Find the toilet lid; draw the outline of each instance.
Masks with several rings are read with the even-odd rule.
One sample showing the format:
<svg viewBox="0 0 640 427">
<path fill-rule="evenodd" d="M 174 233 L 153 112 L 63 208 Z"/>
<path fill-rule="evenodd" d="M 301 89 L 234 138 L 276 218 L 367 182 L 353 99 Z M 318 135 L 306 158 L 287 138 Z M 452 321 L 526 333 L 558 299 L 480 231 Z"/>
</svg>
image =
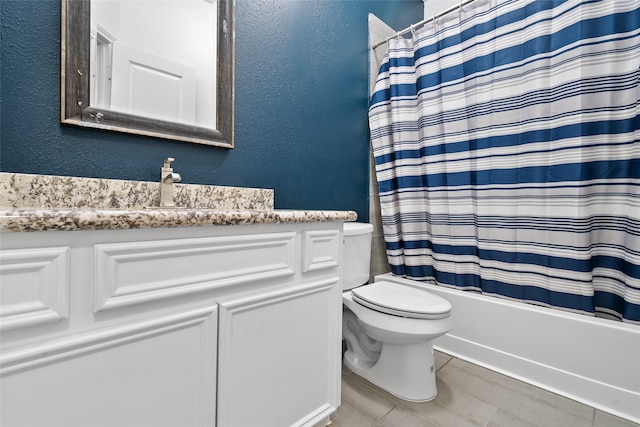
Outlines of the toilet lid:
<svg viewBox="0 0 640 427">
<path fill-rule="evenodd" d="M 422 289 L 395 283 L 381 281 L 352 289 L 352 297 L 354 301 L 369 308 L 382 312 L 399 316 L 404 317 L 420 319 L 435 319 L 447 317 L 451 310 L 451 305 L 446 299 Z"/>
</svg>

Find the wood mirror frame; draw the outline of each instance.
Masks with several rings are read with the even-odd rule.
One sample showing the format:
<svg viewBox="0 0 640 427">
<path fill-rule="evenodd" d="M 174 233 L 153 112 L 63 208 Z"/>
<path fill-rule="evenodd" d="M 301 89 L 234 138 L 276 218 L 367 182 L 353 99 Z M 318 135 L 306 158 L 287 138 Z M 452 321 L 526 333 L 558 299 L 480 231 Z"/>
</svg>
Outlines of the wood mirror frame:
<svg viewBox="0 0 640 427">
<path fill-rule="evenodd" d="M 217 80 L 216 125 L 215 129 L 180 123 L 148 118 L 89 106 L 90 91 L 90 0 L 62 0 L 61 71 L 61 122 L 65 124 L 107 130 L 230 148 L 234 148 L 234 105 L 235 31 L 234 0 L 217 0 L 218 7 Z"/>
</svg>

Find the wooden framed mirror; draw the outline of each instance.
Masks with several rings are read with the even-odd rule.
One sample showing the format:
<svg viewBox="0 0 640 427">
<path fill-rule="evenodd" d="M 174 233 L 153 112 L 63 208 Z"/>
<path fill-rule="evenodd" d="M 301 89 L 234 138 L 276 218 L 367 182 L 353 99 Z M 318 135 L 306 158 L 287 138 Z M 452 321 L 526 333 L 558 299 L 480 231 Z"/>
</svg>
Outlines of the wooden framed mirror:
<svg viewBox="0 0 640 427">
<path fill-rule="evenodd" d="M 152 62 L 148 64 L 121 53 L 126 45 L 122 30 L 112 31 L 97 26 L 100 30 L 96 33 L 95 15 L 92 21 L 92 9 L 97 10 L 105 5 L 95 5 L 95 1 L 118 3 L 118 0 L 62 0 L 61 75 L 61 122 L 66 124 L 230 148 L 234 148 L 234 97 L 235 31 L 234 0 L 189 0 L 199 7 L 215 8 L 212 19 L 214 28 L 207 28 L 217 40 L 211 43 L 215 50 L 208 59 L 210 48 L 195 55 L 213 62 L 213 71 L 180 71 L 193 68 L 189 62 L 163 58 L 164 52 L 170 51 L 166 44 L 156 53 L 148 49 L 135 47 L 133 51 L 140 57 L 159 59 L 176 66 L 178 71 L 161 69 Z M 151 21 L 158 30 L 167 34 L 169 26 L 183 25 L 176 30 L 190 39 L 178 45 L 177 50 L 185 51 L 201 43 L 203 37 L 190 35 L 194 26 L 191 20 L 177 19 L 175 14 L 170 14 L 168 24 L 159 24 L 156 18 L 142 20 L 136 27 L 149 39 L 159 39 L 148 29 Z M 176 1 L 151 2 L 137 0 L 146 9 L 144 17 L 159 13 L 160 4 L 170 4 Z M 95 64 L 100 62 L 100 58 L 106 58 L 107 73 L 101 75 Z M 118 75 L 124 75 L 127 87 L 123 88 L 123 83 L 116 84 L 115 69 L 122 70 Z M 150 100 L 141 99 L 140 92 L 158 95 Z M 214 86 L 212 94 L 202 90 L 206 86 Z M 170 81 L 160 89 L 154 84 Z M 136 16 L 129 11 L 123 12 L 121 16 Z M 185 3 L 178 3 L 180 10 L 185 10 Z M 188 80 L 187 75 L 198 76 Z"/>
</svg>

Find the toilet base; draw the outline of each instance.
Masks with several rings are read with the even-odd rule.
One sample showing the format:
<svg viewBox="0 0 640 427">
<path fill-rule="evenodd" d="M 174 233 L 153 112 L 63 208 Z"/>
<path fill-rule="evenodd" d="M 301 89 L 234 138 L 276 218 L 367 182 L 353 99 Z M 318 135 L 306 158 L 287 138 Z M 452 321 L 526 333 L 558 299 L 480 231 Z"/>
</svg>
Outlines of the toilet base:
<svg viewBox="0 0 640 427">
<path fill-rule="evenodd" d="M 353 372 L 388 392 L 404 400 L 416 402 L 426 402 L 434 399 L 437 394 L 433 348 L 431 341 L 410 344 L 383 344 L 379 359 L 372 367 L 370 363 L 359 363 L 358 359 L 354 352 L 349 349 L 344 353 L 344 363 Z"/>
</svg>

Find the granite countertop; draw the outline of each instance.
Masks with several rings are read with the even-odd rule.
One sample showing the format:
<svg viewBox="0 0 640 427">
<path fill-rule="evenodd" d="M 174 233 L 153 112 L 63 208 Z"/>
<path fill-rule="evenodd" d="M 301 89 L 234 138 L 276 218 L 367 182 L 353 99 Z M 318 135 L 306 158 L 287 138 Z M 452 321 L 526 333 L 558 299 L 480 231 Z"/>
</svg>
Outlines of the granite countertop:
<svg viewBox="0 0 640 427">
<path fill-rule="evenodd" d="M 172 227 L 189 227 L 194 226 L 284 223 L 353 221 L 358 217 L 354 211 L 285 210 L 226 210 L 204 209 L 164 209 L 158 208 L 132 210 L 112 209 L 0 209 L 0 232 L 54 231 L 94 230 Z"/>
<path fill-rule="evenodd" d="M 352 221 L 356 221 L 357 215 L 354 211 L 286 210 L 273 209 L 273 190 L 251 188 L 185 184 L 174 184 L 174 201 L 179 208 L 157 208 L 159 201 L 158 183 L 153 182 L 22 174 L 0 173 L 0 232 L 58 231 L 120 229 L 252 224 Z"/>
</svg>

